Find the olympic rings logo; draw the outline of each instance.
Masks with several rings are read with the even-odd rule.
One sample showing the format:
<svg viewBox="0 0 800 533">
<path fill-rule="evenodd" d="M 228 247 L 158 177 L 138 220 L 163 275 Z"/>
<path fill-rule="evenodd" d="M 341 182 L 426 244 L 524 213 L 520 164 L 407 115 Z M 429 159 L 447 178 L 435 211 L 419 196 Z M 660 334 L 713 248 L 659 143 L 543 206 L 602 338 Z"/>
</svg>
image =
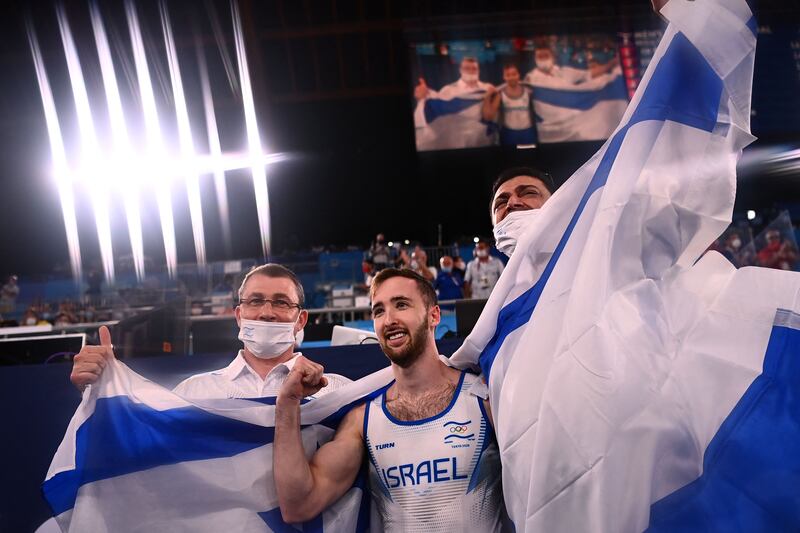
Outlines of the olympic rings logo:
<svg viewBox="0 0 800 533">
<path fill-rule="evenodd" d="M 450 433 L 461 433 L 465 432 L 469 430 L 468 426 L 464 426 L 462 425 L 460 426 L 454 426 L 450 427 Z"/>
</svg>

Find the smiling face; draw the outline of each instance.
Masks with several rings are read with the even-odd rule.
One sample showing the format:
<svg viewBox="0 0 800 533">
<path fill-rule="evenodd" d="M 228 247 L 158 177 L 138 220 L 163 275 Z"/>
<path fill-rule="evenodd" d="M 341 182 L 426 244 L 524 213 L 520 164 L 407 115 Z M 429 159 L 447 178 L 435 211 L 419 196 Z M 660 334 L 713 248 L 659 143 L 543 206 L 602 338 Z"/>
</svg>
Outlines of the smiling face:
<svg viewBox="0 0 800 533">
<path fill-rule="evenodd" d="M 375 331 L 382 349 L 391 362 L 403 368 L 409 368 L 432 344 L 435 351 L 433 332 L 440 319 L 439 305 L 427 305 L 416 280 L 398 276 L 383 280 L 372 295 L 372 312 Z"/>
<path fill-rule="evenodd" d="M 510 212 L 528 210 L 540 208 L 550 198 L 551 194 L 540 178 L 524 175 L 519 175 L 501 184 L 497 190 L 492 200 L 491 211 L 493 225 L 499 224 Z"/>
<path fill-rule="evenodd" d="M 509 66 L 503 69 L 503 79 L 508 86 L 512 88 L 516 88 L 519 84 L 520 80 L 520 74 L 518 68 L 515 66 Z"/>
</svg>

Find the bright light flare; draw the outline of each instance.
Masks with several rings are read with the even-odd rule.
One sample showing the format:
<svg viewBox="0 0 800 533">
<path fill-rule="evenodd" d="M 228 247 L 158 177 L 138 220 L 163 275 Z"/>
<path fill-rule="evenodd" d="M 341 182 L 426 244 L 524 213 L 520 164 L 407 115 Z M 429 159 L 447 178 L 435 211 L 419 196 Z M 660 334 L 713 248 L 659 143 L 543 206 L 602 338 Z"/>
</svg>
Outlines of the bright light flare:
<svg viewBox="0 0 800 533">
<path fill-rule="evenodd" d="M 82 275 L 82 267 L 78 232 L 75 211 L 72 184 L 55 104 L 37 38 L 32 25 L 28 20 L 27 30 L 43 107 L 51 152 L 53 173 L 58 189 L 64 222 L 72 275 L 76 283 L 80 282 Z"/>
<path fill-rule="evenodd" d="M 200 84 L 203 101 L 210 155 L 211 159 L 214 163 L 213 173 L 215 190 L 219 215 L 226 254 L 230 255 L 232 249 L 231 232 L 225 175 L 225 171 L 222 164 L 222 153 L 211 88 L 208 74 L 206 58 L 199 38 L 196 43 L 196 51 L 200 80 Z"/>
<path fill-rule="evenodd" d="M 186 159 L 193 159 L 195 155 L 191 129 L 177 53 L 172 32 L 168 10 L 165 4 L 162 0 L 159 4 L 166 49 L 177 122 L 180 149 L 182 157 Z M 197 264 L 201 266 L 206 266 L 206 253 L 199 178 L 198 174 L 188 171 L 185 176 Z"/>
<path fill-rule="evenodd" d="M 139 90 L 145 123 L 148 156 L 154 160 L 166 159 L 163 153 L 163 141 L 149 68 L 138 17 L 135 6 L 131 0 L 126 0 L 125 7 L 137 75 Z M 174 223 L 171 201 L 169 175 L 161 170 L 155 177 L 156 194 L 165 252 L 167 268 L 170 277 L 174 278 L 177 270 L 177 256 Z"/>
<path fill-rule="evenodd" d="M 113 138 L 115 159 L 126 161 L 134 159 L 124 115 L 121 99 L 116 77 L 110 46 L 97 2 L 92 0 L 89 4 L 90 15 L 101 71 Z M 145 276 L 143 242 L 138 194 L 129 164 L 113 165 L 113 171 L 102 173 L 108 178 L 114 179 L 122 192 L 135 272 L 138 281 L 143 281 Z"/>
<path fill-rule="evenodd" d="M 102 262 L 107 283 L 113 284 L 115 278 L 110 224 L 108 212 L 108 196 L 106 187 L 103 181 L 104 177 L 94 165 L 99 159 L 100 150 L 98 144 L 88 96 L 77 50 L 71 31 L 64 6 L 59 4 L 56 11 L 59 27 L 66 58 L 71 87 L 76 108 L 81 141 L 82 158 L 88 165 L 90 182 L 89 187 L 99 242 Z"/>
<path fill-rule="evenodd" d="M 241 18 L 239 12 L 238 3 L 234 0 L 232 4 L 232 17 L 243 102 L 249 152 L 253 160 L 251 167 L 263 254 L 265 258 L 269 258 L 271 242 L 270 213 L 267 180 L 264 165 L 257 162 L 262 156 L 262 147 L 258 127 L 244 40 Z"/>
</svg>

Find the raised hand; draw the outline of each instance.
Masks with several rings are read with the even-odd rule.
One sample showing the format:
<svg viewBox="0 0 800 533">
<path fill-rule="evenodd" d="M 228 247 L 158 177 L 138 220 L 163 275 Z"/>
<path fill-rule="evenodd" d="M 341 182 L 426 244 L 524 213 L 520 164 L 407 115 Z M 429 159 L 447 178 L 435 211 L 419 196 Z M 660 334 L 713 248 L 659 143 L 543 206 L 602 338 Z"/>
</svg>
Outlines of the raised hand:
<svg viewBox="0 0 800 533">
<path fill-rule="evenodd" d="M 109 360 L 114 359 L 113 347 L 111 341 L 111 334 L 107 326 L 102 326 L 99 328 L 100 346 L 84 346 L 78 354 L 73 358 L 73 367 L 70 377 L 70 381 L 81 391 L 87 386 L 94 383 L 99 379 Z"/>
<path fill-rule="evenodd" d="M 307 359 L 302 355 L 297 358 L 280 391 L 278 397 L 279 401 L 287 400 L 299 402 L 303 398 L 313 395 L 327 385 L 328 381 L 323 375 L 324 370 L 323 366 Z"/>
<path fill-rule="evenodd" d="M 415 87 L 414 91 L 414 95 L 417 100 L 423 99 L 427 97 L 429 90 L 424 78 L 419 78 L 419 84 Z"/>
</svg>

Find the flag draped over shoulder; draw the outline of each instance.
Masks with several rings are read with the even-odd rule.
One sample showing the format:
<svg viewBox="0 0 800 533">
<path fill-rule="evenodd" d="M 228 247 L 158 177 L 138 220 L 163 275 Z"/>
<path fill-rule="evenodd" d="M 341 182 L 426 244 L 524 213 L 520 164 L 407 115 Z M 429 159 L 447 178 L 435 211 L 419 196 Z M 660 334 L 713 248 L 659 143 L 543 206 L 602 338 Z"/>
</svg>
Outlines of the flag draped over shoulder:
<svg viewBox="0 0 800 533">
<path fill-rule="evenodd" d="M 100 381 L 86 393 L 53 460 L 42 491 L 63 531 L 121 532 L 132 531 L 282 532 L 301 531 L 363 532 L 369 528 L 369 499 L 365 493 L 364 477 L 360 475 L 353 487 L 337 502 L 313 520 L 296 527 L 282 522 L 272 475 L 272 452 L 275 399 L 189 401 L 141 377 L 116 360 L 109 362 Z M 336 426 L 353 403 L 381 391 L 393 378 L 388 368 L 301 406 L 302 440 L 308 456 L 333 436 Z"/>
<path fill-rule="evenodd" d="M 471 335 L 451 360 L 460 365 L 479 364 L 487 377 L 502 461 L 505 503 L 518 531 L 623 532 L 632 531 L 800 530 L 800 274 L 753 268 L 736 270 L 718 253 L 701 254 L 730 222 L 735 192 L 735 166 L 741 150 L 749 141 L 750 98 L 755 44 L 755 23 L 745 0 L 672 1 L 661 11 L 671 23 L 620 125 L 598 153 L 576 172 L 537 213 L 518 245 Z"/>
</svg>

